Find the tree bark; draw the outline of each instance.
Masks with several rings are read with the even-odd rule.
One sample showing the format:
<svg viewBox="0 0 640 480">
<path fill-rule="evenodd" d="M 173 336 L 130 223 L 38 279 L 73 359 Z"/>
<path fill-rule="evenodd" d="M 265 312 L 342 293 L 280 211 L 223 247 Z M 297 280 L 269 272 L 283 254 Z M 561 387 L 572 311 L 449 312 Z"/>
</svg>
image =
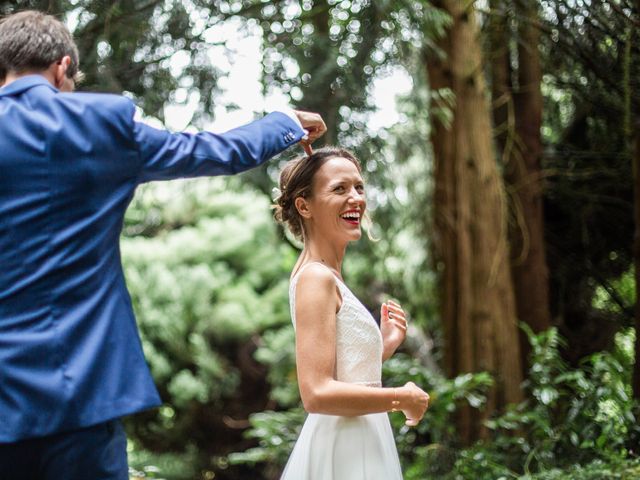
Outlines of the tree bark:
<svg viewBox="0 0 640 480">
<path fill-rule="evenodd" d="M 634 129 L 634 144 L 632 161 L 634 180 L 634 221 L 635 227 L 633 251 L 634 257 L 636 297 L 635 314 L 635 363 L 632 381 L 634 398 L 640 399 L 640 292 L 640 190 L 640 109 L 638 109 Z M 640 0 L 635 1 L 636 8 L 635 17 L 640 21 Z"/>
<path fill-rule="evenodd" d="M 489 27 L 488 31 L 490 48 L 490 62 L 492 105 L 492 109 L 498 154 L 502 159 L 503 164 L 509 163 L 510 152 L 513 147 L 509 142 L 514 140 L 515 120 L 513 110 L 513 105 L 510 57 L 510 43 L 511 39 L 509 34 L 507 12 L 503 14 L 498 14 L 504 4 L 504 0 L 490 0 L 490 9 L 492 13 L 489 19 Z"/>
<path fill-rule="evenodd" d="M 431 90 L 449 89 L 455 96 L 450 125 L 434 121 L 431 139 L 435 156 L 435 246 L 442 278 L 442 314 L 445 337 L 445 361 L 448 372 L 452 375 L 470 372 L 489 371 L 497 382 L 488 394 L 487 405 L 478 416 L 468 406 L 461 409 L 458 420 L 461 442 L 468 443 L 487 434 L 481 423 L 492 413 L 510 403 L 522 400 L 520 385 L 522 376 L 514 294 L 510 272 L 503 185 L 497 167 L 493 145 L 489 106 L 487 102 L 479 33 L 472 4 L 462 0 L 441 0 L 433 4 L 451 14 L 453 24 L 438 44 L 445 56 L 425 58 Z"/>
<path fill-rule="evenodd" d="M 638 292 L 640 284 L 640 116 L 636 120 L 634 132 L 634 147 L 632 160 L 633 164 L 634 186 L 634 219 L 635 227 L 633 251 L 634 255 L 636 295 L 635 316 L 635 330 L 636 334 L 635 345 L 635 365 L 633 375 L 633 394 L 635 399 L 640 399 L 640 296 Z"/>
<path fill-rule="evenodd" d="M 540 88 L 542 77 L 538 47 L 539 41 L 539 30 L 534 26 L 538 20 L 537 4 L 518 0 L 516 4 L 518 22 L 518 59 L 517 82 L 513 81 L 510 58 L 510 45 L 512 40 L 508 27 L 507 9 L 503 0 L 492 0 L 490 4 L 492 12 L 489 29 L 492 60 L 491 64 L 493 115 L 498 153 L 504 166 L 504 176 L 510 202 L 509 240 L 511 251 L 511 266 L 517 309 L 518 319 L 529 325 L 534 332 L 545 330 L 551 326 L 549 298 L 549 275 L 545 250 L 541 163 L 542 149 L 541 130 L 543 101 Z M 527 369 L 527 359 L 530 349 L 526 334 L 520 333 L 523 369 Z"/>
<path fill-rule="evenodd" d="M 551 324 L 548 283 L 549 274 L 546 258 L 544 234 L 544 220 L 542 196 L 542 173 L 541 158 L 543 149 L 541 135 L 543 104 L 541 89 L 542 75 L 539 50 L 539 30 L 534 26 L 538 21 L 538 3 L 521 0 L 516 3 L 521 19 L 518 26 L 520 40 L 518 50 L 518 89 L 514 96 L 514 102 L 516 118 L 516 136 L 521 144 L 520 155 L 521 161 L 513 164 L 513 178 L 510 183 L 514 188 L 515 196 L 521 207 L 523 224 L 520 228 L 515 228 L 512 237 L 512 249 L 520 251 L 522 262 L 515 261 L 512 265 L 519 318 L 530 326 L 535 333 L 549 328 Z"/>
</svg>

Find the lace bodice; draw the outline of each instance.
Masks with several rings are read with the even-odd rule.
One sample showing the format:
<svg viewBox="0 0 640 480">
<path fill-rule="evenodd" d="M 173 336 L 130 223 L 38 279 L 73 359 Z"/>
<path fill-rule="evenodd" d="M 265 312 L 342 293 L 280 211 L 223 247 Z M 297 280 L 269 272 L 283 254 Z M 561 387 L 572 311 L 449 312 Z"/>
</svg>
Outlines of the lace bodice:
<svg viewBox="0 0 640 480">
<path fill-rule="evenodd" d="M 381 332 L 376 322 L 370 313 L 343 282 L 336 276 L 336 282 L 342 297 L 342 304 L 336 316 L 336 379 L 343 382 L 363 384 L 374 386 L 381 386 L 381 375 L 383 346 Z M 291 317 L 295 330 L 296 326 L 295 311 L 295 297 L 297 281 L 302 271 L 309 265 L 316 263 L 326 268 L 323 264 L 316 262 L 304 264 L 291 280 L 289 292 Z"/>
</svg>

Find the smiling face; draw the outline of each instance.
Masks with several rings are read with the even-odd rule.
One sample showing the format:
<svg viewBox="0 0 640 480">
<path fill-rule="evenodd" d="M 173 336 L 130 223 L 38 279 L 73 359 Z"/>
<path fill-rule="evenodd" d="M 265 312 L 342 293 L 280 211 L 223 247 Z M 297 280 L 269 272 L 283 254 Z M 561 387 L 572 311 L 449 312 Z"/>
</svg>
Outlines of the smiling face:
<svg viewBox="0 0 640 480">
<path fill-rule="evenodd" d="M 305 220 L 306 229 L 309 235 L 319 235 L 331 241 L 346 242 L 357 240 L 361 237 L 361 223 L 366 207 L 363 179 L 357 167 L 351 160 L 341 157 L 333 157 L 328 160 L 318 169 L 313 179 L 311 195 L 306 199 L 298 198 L 298 209 Z"/>
</svg>

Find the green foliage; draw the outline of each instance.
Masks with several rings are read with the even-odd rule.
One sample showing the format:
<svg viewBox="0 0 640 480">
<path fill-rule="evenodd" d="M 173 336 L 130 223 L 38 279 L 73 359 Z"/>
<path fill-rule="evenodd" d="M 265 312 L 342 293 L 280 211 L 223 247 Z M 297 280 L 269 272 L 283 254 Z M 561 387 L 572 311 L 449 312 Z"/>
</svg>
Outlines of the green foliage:
<svg viewBox="0 0 640 480">
<path fill-rule="evenodd" d="M 279 241 L 267 199 L 247 189 L 242 192 L 229 191 L 227 180 L 211 179 L 147 186 L 142 188 L 127 214 L 122 249 L 125 272 L 138 322 L 147 359 L 166 406 L 157 411 L 130 420 L 129 429 L 138 446 L 160 450 L 174 460 L 184 454 L 183 471 L 214 469 L 222 464 L 206 451 L 223 454 L 241 439 L 238 430 L 224 418 L 245 418 L 251 412 L 260 410 L 268 400 L 264 368 L 250 357 L 264 332 L 282 325 L 290 325 L 287 304 L 287 278 L 292 258 L 289 247 Z"/>
<path fill-rule="evenodd" d="M 623 314 L 628 313 L 633 310 L 636 300 L 636 288 L 634 274 L 634 268 L 632 267 L 618 278 L 613 280 L 606 285 L 602 285 L 596 288 L 593 300 L 593 307 L 602 310 L 610 312 Z"/>
<path fill-rule="evenodd" d="M 385 142 L 367 127 L 367 113 L 376 107 L 370 94 L 370 87 L 376 75 L 385 72 L 401 58 L 410 58 L 423 43 L 434 49 L 434 40 L 450 22 L 448 15 L 427 2 L 409 0 L 391 1 L 361 1 L 307 0 L 299 2 L 248 2 L 240 0 L 217 0 L 215 4 L 220 12 L 227 12 L 228 16 L 240 15 L 249 20 L 249 25 L 260 25 L 264 39 L 263 84 L 266 91 L 278 88 L 303 108 L 321 112 L 328 128 L 327 135 L 321 141 L 358 149 L 365 144 L 361 157 L 374 161 Z"/>
<path fill-rule="evenodd" d="M 458 479 L 481 479 L 512 478 L 533 479 L 632 478 L 629 473 L 638 470 L 630 446 L 637 443 L 640 431 L 637 425 L 638 404 L 631 398 L 630 378 L 632 367 L 634 334 L 632 330 L 619 333 L 616 337 L 616 346 L 612 352 L 600 352 L 585 358 L 578 368 L 570 368 L 561 357 L 560 350 L 565 343 L 555 328 L 538 334 L 523 326 L 530 340 L 532 348 L 529 378 L 525 383 L 528 399 L 487 423 L 492 432 L 490 439 L 458 452 L 454 465 L 445 478 Z M 619 476 L 596 476 L 617 467 L 621 468 Z"/>
<path fill-rule="evenodd" d="M 128 447 L 128 459 L 130 470 L 129 475 L 132 480 L 146 479 L 167 480 L 180 480 L 197 478 L 198 450 L 197 446 L 191 443 L 180 453 L 167 452 L 161 453 L 158 452 L 152 453 L 142 448 L 130 439 Z"/>
<path fill-rule="evenodd" d="M 229 454 L 229 461 L 233 464 L 242 464 L 246 463 L 254 465 L 258 463 L 266 463 L 267 465 L 284 466 L 293 448 L 305 418 L 305 414 L 303 408 L 293 408 L 283 412 L 267 411 L 253 414 L 250 419 L 252 428 L 247 431 L 246 437 L 258 440 L 258 446 L 243 452 Z"/>
<path fill-rule="evenodd" d="M 298 405 L 300 401 L 295 366 L 295 334 L 292 327 L 285 327 L 280 329 L 267 331 L 262 338 L 262 344 L 255 353 L 255 359 L 268 366 L 268 374 L 267 378 L 271 386 L 270 397 L 282 407 L 290 407 Z"/>
<path fill-rule="evenodd" d="M 635 410 L 637 406 L 632 399 L 630 376 L 634 360 L 628 347 L 634 333 L 619 333 L 614 351 L 596 353 L 584 359 L 579 368 L 570 369 L 562 359 L 559 350 L 565 343 L 554 328 L 536 335 L 524 326 L 532 345 L 532 366 L 525 386 L 529 394 L 529 399 L 488 424 L 498 434 L 493 444 L 514 459 L 516 465 L 522 465 L 525 472 L 544 470 L 552 467 L 585 462 L 595 458 L 608 460 L 627 457 L 628 453 L 626 445 L 631 435 L 637 431 Z M 527 432 L 524 436 L 508 436 L 508 432 Z"/>
<path fill-rule="evenodd" d="M 393 424 L 402 435 L 397 437 L 399 449 L 409 451 L 414 447 L 416 437 L 422 436 L 429 439 L 429 443 L 442 443 L 449 442 L 455 439 L 455 431 L 453 427 L 452 416 L 462 401 L 474 408 L 481 408 L 486 400 L 485 395 L 486 391 L 493 383 L 490 375 L 485 372 L 473 374 L 462 374 L 450 380 L 438 373 L 426 370 L 417 360 L 405 354 L 400 353 L 385 362 L 383 366 L 383 373 L 386 384 L 400 386 L 410 381 L 415 383 L 430 393 L 430 402 L 429 413 L 416 428 L 404 428 L 404 417 L 400 414 L 393 416 Z M 407 448 L 402 448 L 405 443 Z"/>
<path fill-rule="evenodd" d="M 482 408 L 486 400 L 485 392 L 494 383 L 488 373 L 464 374 L 449 380 L 436 372 L 429 371 L 422 367 L 417 360 L 403 354 L 397 354 L 386 362 L 383 367 L 384 378 L 389 385 L 402 385 L 411 380 L 430 393 L 430 406 L 427 414 L 418 426 L 410 428 L 404 425 L 404 415 L 399 413 L 391 415 L 391 422 L 396 436 L 396 443 L 406 479 L 411 480 L 423 479 L 429 475 L 441 475 L 450 468 L 453 457 L 451 447 L 456 444 L 455 413 L 460 404 L 467 404 L 475 408 Z"/>
<path fill-rule="evenodd" d="M 566 470 L 554 469 L 532 476 L 523 476 L 519 478 L 522 480 L 625 480 L 635 480 L 640 478 L 640 460 L 637 459 L 633 460 L 616 460 L 608 462 L 604 462 L 601 460 L 595 460 L 584 466 L 575 466 Z"/>
<path fill-rule="evenodd" d="M 629 326 L 633 320 L 633 309 L 616 294 L 615 281 L 632 267 L 633 201 L 632 143 L 628 126 L 631 112 L 639 112 L 640 51 L 635 22 L 639 14 L 637 3 L 612 1 L 594 2 L 558 0 L 544 0 L 540 9 L 542 72 L 542 92 L 544 96 L 543 141 L 546 147 L 542 159 L 545 195 L 545 234 L 549 270 L 552 314 L 572 348 L 565 353 L 574 362 L 590 353 L 608 348 L 614 333 L 622 326 Z M 603 301 L 618 304 L 613 308 L 602 309 Z M 630 42 L 630 32 L 636 32 L 635 41 Z"/>
<path fill-rule="evenodd" d="M 81 69 L 86 73 L 86 79 L 79 89 L 131 95 L 145 113 L 164 120 L 164 107 L 169 102 L 180 103 L 179 99 L 196 95 L 199 100 L 194 120 L 212 118 L 214 99 L 219 103 L 217 82 L 222 73 L 212 64 L 209 54 L 212 43 L 209 29 L 219 22 L 220 17 L 210 10 L 208 1 L 194 0 L 186 2 L 174 0 L 120 0 L 109 2 L 101 0 L 71 1 L 18 0 L 10 2 L 0 2 L 0 15 L 29 8 L 35 8 L 58 16 L 69 24 L 79 49 Z"/>
</svg>

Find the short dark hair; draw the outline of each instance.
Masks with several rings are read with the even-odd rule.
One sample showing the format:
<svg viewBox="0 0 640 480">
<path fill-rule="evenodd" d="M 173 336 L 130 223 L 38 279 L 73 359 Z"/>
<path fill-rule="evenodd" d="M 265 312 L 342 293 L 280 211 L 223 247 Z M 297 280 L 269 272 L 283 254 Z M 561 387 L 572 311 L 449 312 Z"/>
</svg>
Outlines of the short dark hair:
<svg viewBox="0 0 640 480">
<path fill-rule="evenodd" d="M 75 78 L 79 71 L 79 59 L 78 50 L 70 32 L 63 23 L 54 17 L 38 11 L 28 10 L 7 16 L 0 21 L 0 79 L 5 77 L 9 72 L 24 73 L 24 72 L 45 70 L 53 63 L 68 55 L 72 60 L 66 73 L 69 78 Z"/>
<path fill-rule="evenodd" d="M 356 156 L 347 149 L 335 147 L 325 147 L 314 151 L 312 155 L 299 157 L 287 162 L 280 174 L 279 184 L 280 193 L 275 206 L 275 217 L 277 221 L 287 226 L 293 235 L 299 239 L 303 240 L 304 227 L 303 220 L 295 205 L 296 198 L 301 197 L 308 198 L 311 194 L 313 180 L 317 172 L 328 160 L 338 157 L 344 158 L 352 162 L 356 166 L 358 173 L 362 171 L 360 163 Z"/>
</svg>

